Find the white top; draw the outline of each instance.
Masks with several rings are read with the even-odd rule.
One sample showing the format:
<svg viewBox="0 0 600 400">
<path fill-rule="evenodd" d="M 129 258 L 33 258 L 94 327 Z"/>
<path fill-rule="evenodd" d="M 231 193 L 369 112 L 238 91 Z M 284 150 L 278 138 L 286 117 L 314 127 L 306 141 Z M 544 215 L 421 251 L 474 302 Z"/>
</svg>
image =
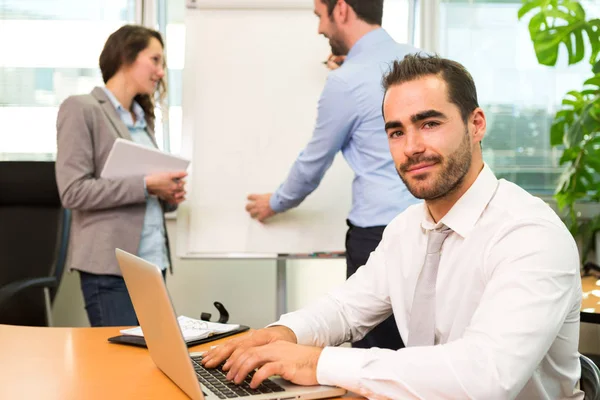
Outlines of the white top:
<svg viewBox="0 0 600 400">
<path fill-rule="evenodd" d="M 277 324 L 286 326 L 293 330 L 300 344 L 323 346 L 358 340 L 393 311 L 401 335 L 406 342 L 415 286 L 425 257 L 428 231 L 444 224 L 453 230 L 444 243 L 437 277 L 435 346 L 405 348 L 397 351 L 376 348 L 362 349 L 326 347 L 320 357 L 317 369 L 318 383 L 340 386 L 370 398 L 413 399 L 463 398 L 484 399 L 583 399 L 583 393 L 575 388 L 580 376 L 578 345 L 581 296 L 578 251 L 574 240 L 560 219 L 544 202 L 506 180 L 498 180 L 486 164 L 474 183 L 439 223 L 435 225 L 424 203 L 414 205 L 396 217 L 385 230 L 382 241 L 364 266 L 346 282 L 326 297 L 306 308 L 283 316 Z"/>
</svg>

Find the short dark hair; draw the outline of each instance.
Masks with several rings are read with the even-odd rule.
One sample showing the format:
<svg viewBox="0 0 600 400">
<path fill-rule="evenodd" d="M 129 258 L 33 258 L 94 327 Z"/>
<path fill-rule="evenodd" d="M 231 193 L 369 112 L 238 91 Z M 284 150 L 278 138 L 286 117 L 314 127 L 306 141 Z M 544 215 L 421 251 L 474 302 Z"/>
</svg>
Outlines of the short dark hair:
<svg viewBox="0 0 600 400">
<path fill-rule="evenodd" d="M 359 19 L 373 25 L 382 25 L 383 5 L 383 0 L 344 0 L 355 12 Z M 336 4 L 337 4 L 338 0 L 319 0 L 327 6 L 329 16 L 331 17 Z"/>
<path fill-rule="evenodd" d="M 442 58 L 436 55 L 431 55 L 419 53 L 406 55 L 402 61 L 395 60 L 390 71 L 385 75 L 382 82 L 385 93 L 391 86 L 411 81 L 429 75 L 437 75 L 443 79 L 447 86 L 448 100 L 459 108 L 463 121 L 466 123 L 470 115 L 475 109 L 479 107 L 476 89 L 473 78 L 464 66 L 458 62 Z"/>
</svg>

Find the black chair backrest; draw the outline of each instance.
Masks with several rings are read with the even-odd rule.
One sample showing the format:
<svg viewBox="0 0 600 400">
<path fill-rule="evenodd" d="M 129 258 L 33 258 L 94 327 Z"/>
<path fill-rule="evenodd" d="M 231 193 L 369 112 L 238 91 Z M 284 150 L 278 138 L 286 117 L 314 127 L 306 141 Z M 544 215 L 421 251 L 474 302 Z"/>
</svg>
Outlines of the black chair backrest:
<svg viewBox="0 0 600 400">
<path fill-rule="evenodd" d="M 1 161 L 0 166 L 0 288 L 6 284 L 24 279 L 55 276 L 59 283 L 62 276 L 68 239 L 69 216 L 62 207 L 59 196 L 55 176 L 55 163 L 51 161 Z M 46 320 L 42 288 L 30 288 L 14 296 L 0 311 L 0 323 L 28 325 L 44 325 Z M 56 288 L 51 291 L 51 299 L 56 295 Z"/>
</svg>

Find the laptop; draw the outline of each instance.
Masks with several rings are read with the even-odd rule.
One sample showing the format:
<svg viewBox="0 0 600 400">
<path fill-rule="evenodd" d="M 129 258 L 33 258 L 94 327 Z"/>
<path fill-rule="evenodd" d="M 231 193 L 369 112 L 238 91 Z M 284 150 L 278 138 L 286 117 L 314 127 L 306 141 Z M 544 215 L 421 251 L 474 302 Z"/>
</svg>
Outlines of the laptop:
<svg viewBox="0 0 600 400">
<path fill-rule="evenodd" d="M 189 353 L 182 334 L 160 270 L 157 266 L 120 249 L 116 249 L 116 256 L 152 359 L 158 368 L 192 399 L 206 400 L 227 399 L 278 400 L 305 399 L 319 399 L 344 395 L 346 390 L 340 388 L 327 386 L 304 386 L 293 384 L 279 377 L 272 377 L 264 381 L 258 389 L 249 388 L 250 376 L 239 386 L 227 381 L 221 368 L 208 369 L 203 367 L 200 362 L 203 353 Z"/>
</svg>

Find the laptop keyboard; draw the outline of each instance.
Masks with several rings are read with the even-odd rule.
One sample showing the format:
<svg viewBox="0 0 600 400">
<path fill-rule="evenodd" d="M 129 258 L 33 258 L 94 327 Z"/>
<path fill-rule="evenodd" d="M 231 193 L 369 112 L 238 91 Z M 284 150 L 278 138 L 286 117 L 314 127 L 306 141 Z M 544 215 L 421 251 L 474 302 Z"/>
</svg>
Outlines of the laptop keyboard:
<svg viewBox="0 0 600 400">
<path fill-rule="evenodd" d="M 215 368 L 206 368 L 201 364 L 202 356 L 192 356 L 192 362 L 199 381 L 202 385 L 211 391 L 221 399 L 235 398 L 240 397 L 286 391 L 280 385 L 268 379 L 264 381 L 255 389 L 252 389 L 249 385 L 255 372 L 252 371 L 239 386 L 226 379 L 226 372 L 222 371 L 223 363 Z"/>
</svg>

